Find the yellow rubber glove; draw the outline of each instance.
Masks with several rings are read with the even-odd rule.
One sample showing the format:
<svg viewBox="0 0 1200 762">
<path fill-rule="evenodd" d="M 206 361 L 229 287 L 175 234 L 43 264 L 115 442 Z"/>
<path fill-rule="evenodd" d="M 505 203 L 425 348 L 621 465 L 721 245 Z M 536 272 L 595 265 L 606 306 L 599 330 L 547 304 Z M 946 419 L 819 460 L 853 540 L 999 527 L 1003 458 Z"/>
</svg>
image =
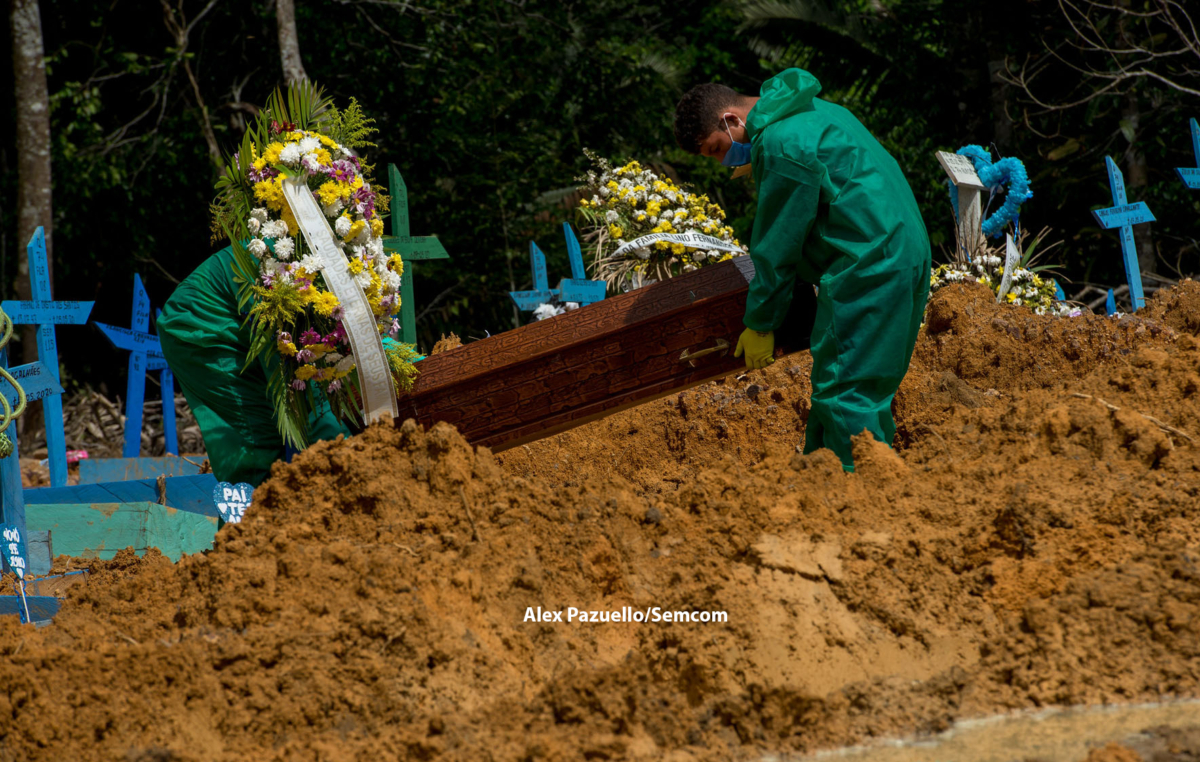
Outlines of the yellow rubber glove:
<svg viewBox="0 0 1200 762">
<path fill-rule="evenodd" d="M 773 356 L 774 348 L 773 332 L 761 332 L 746 328 L 740 336 L 734 352 L 734 357 L 745 356 L 746 367 L 750 369 L 764 368 L 775 361 Z"/>
</svg>

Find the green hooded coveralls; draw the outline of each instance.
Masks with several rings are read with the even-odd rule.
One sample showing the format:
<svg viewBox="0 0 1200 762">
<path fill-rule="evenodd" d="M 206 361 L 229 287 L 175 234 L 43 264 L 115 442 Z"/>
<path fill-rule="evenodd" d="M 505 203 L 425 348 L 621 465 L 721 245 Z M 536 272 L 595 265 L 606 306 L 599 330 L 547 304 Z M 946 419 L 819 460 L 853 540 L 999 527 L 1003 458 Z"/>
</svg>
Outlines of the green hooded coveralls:
<svg viewBox="0 0 1200 762">
<path fill-rule="evenodd" d="M 267 394 L 267 370 L 258 362 L 243 370 L 251 340 L 238 308 L 237 287 L 233 280 L 233 254 L 228 247 L 210 256 L 176 288 L 157 319 L 157 331 L 164 355 L 199 424 L 213 472 L 219 480 L 233 483 L 246 482 L 256 487 L 268 476 L 271 464 L 285 457 L 285 445 L 274 418 L 274 408 Z M 323 398 L 309 419 L 310 441 L 336 438 L 338 434 L 350 435 L 350 430 L 333 415 Z"/>
<path fill-rule="evenodd" d="M 817 311 L 811 339 L 813 389 L 804 452 L 826 447 L 837 453 L 847 470 L 854 470 L 849 438 L 865 429 L 890 446 L 896 429 L 889 407 L 911 360 L 929 289 L 931 254 L 927 232 L 911 189 L 896 161 L 846 108 L 815 98 L 822 86 L 811 73 L 793 67 L 763 83 L 759 100 L 749 113 L 745 124 L 752 143 L 751 163 L 759 198 L 749 253 L 757 270 L 749 291 L 744 322 L 751 330 L 774 331 L 784 322 L 797 280 L 818 285 Z"/>
</svg>

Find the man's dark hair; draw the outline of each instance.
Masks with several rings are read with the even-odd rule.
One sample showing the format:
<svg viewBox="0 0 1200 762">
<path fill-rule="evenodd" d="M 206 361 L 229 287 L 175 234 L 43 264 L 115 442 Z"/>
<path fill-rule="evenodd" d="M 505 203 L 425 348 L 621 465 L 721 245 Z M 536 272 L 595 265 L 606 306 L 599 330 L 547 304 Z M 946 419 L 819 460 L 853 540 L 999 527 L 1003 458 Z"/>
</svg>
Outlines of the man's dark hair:
<svg viewBox="0 0 1200 762">
<path fill-rule="evenodd" d="M 724 85 L 713 83 L 697 85 L 685 94 L 676 107 L 674 123 L 674 134 L 680 147 L 693 154 L 699 153 L 701 143 L 715 130 L 719 129 L 721 112 L 731 106 L 738 105 L 745 96 Z"/>
</svg>

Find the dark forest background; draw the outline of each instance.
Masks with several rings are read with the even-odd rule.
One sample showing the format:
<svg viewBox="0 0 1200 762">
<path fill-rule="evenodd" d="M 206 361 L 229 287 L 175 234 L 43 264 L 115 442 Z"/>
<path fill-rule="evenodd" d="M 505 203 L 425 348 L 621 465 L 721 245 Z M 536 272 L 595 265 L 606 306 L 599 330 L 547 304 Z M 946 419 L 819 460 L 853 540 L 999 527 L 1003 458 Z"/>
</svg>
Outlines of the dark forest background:
<svg viewBox="0 0 1200 762">
<path fill-rule="evenodd" d="M 13 21 L 31 5 L 40 13 L 48 105 L 53 210 L 40 212 L 52 233 L 55 298 L 97 301 L 92 319 L 128 326 L 133 273 L 140 273 L 156 306 L 214 249 L 207 212 L 216 172 L 213 152 L 232 150 L 254 110 L 297 64 L 342 105 L 353 96 L 378 123 L 377 178 L 394 162 L 408 181 L 413 234 L 438 234 L 453 259 L 417 266 L 415 283 L 420 345 L 426 349 L 445 331 L 471 339 L 511 328 L 515 318 L 506 291 L 529 287 L 528 241 L 535 237 L 548 257 L 552 281 L 569 272 L 559 224 L 573 216 L 566 198 L 586 165 L 585 146 L 615 160 L 640 158 L 723 203 L 742 240 L 748 241 L 755 203 L 752 185 L 676 148 L 671 129 L 675 101 L 694 84 L 717 80 L 747 93 L 788 65 L 809 69 L 824 83 L 823 97 L 850 107 L 900 161 L 917 195 L 940 259 L 954 236 L 945 177 L 932 153 L 977 143 L 1026 162 L 1035 196 L 1026 204 L 1021 223 L 1033 231 L 1050 226 L 1067 293 L 1125 282 L 1116 233 L 1098 230 L 1088 210 L 1110 204 L 1103 157 L 1111 155 L 1125 173 L 1130 199 L 1147 201 L 1159 222 L 1138 227 L 1140 262 L 1149 286 L 1172 282 L 1200 270 L 1200 192 L 1186 190 L 1173 168 L 1195 166 L 1187 119 L 1200 116 L 1200 44 L 1185 5 L 1159 0 L 1067 3 L 1056 0 L 794 0 L 726 2 L 615 0 L 12 0 L 0 79 L 7 126 L 0 141 L 0 296 L 17 299 L 19 261 L 31 231 L 18 219 L 19 153 L 27 149 L 15 128 L 25 72 L 20 54 L 29 31 Z M 58 329 L 66 382 L 122 390 L 125 359 L 90 326 Z M 279 14 L 294 10 L 299 59 L 281 54 Z"/>
</svg>

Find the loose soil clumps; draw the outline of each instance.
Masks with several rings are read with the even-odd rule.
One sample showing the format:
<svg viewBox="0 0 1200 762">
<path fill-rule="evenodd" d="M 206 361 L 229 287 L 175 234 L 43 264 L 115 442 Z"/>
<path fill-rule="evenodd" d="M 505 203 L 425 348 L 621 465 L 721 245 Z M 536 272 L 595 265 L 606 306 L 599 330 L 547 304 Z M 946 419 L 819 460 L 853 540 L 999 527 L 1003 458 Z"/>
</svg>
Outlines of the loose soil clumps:
<svg viewBox="0 0 1200 762">
<path fill-rule="evenodd" d="M 272 472 L 243 523 L 223 528 L 212 551 L 173 564 L 153 552 L 76 588 L 53 625 L 39 630 L 0 622 L 0 760 L 672 759 L 723 760 L 820 749 L 882 736 L 943 730 L 956 720 L 1010 709 L 1195 696 L 1200 685 L 1200 394 L 1200 348 L 1189 326 L 1200 324 L 1199 286 L 1189 282 L 1151 302 L 1144 317 L 1053 319 L 994 304 L 986 289 L 950 287 L 935 296 L 910 374 L 897 397 L 897 450 L 860 435 L 854 442 L 857 472 L 847 475 L 832 452 L 798 455 L 807 409 L 807 356 L 787 357 L 768 369 L 685 392 L 499 456 L 469 446 L 450 426 L 378 425 L 349 440 L 318 444 Z M 725 612 L 727 622 L 566 622 L 568 608 L 603 611 Z M 562 622 L 540 620 L 538 608 L 564 612 Z"/>
</svg>

